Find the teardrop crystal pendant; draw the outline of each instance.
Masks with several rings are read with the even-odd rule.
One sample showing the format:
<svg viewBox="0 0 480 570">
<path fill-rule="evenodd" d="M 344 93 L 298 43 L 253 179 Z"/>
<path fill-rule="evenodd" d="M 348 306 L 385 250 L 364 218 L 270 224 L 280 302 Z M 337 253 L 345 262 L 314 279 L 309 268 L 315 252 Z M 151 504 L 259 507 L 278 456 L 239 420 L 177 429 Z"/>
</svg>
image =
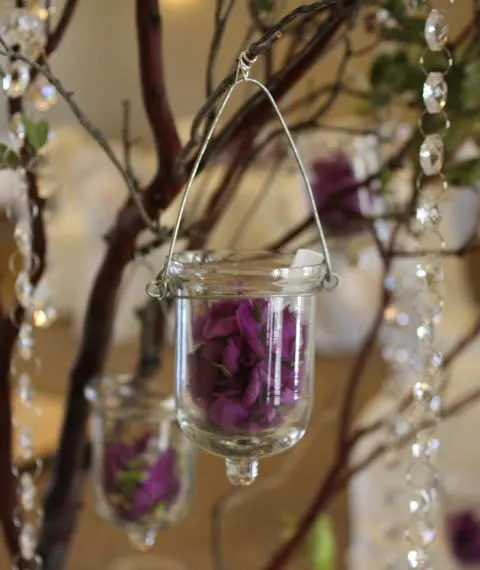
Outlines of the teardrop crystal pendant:
<svg viewBox="0 0 480 570">
<path fill-rule="evenodd" d="M 442 12 L 437 9 L 432 9 L 426 21 L 425 28 L 425 38 L 428 46 L 431 51 L 441 51 L 446 45 L 448 41 L 448 26 Z"/>
<path fill-rule="evenodd" d="M 448 86 L 442 73 L 438 72 L 430 72 L 427 77 L 423 87 L 423 100 L 428 113 L 433 114 L 440 113 L 444 108 L 446 104 L 448 92 Z"/>
<path fill-rule="evenodd" d="M 426 136 L 424 141 L 421 146 L 419 155 L 421 168 L 427 176 L 432 176 L 440 173 L 443 166 L 444 148 L 443 140 L 439 134 L 431 134 Z"/>
<path fill-rule="evenodd" d="M 52 84 L 43 76 L 39 75 L 28 90 L 27 96 L 28 100 L 37 111 L 46 112 L 50 110 L 58 101 L 58 95 L 56 87 Z"/>
<path fill-rule="evenodd" d="M 30 73 L 29 68 L 25 63 L 18 61 L 10 62 L 5 66 L 5 74 L 2 80 L 2 86 L 5 93 L 8 97 L 15 99 L 23 96 L 25 93 L 28 87 L 30 79 Z"/>
</svg>

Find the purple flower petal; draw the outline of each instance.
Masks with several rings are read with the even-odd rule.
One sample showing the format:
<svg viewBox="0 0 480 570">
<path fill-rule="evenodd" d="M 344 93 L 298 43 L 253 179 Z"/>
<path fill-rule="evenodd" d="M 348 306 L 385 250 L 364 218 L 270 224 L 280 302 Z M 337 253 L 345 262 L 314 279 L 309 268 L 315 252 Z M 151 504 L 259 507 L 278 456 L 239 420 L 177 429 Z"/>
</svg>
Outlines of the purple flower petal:
<svg viewBox="0 0 480 570">
<path fill-rule="evenodd" d="M 208 399 L 214 390 L 217 381 L 220 375 L 220 371 L 210 359 L 202 357 L 202 346 L 194 352 L 188 355 L 188 364 L 189 386 L 192 396 L 196 399 Z"/>
<path fill-rule="evenodd" d="M 265 355 L 265 347 L 260 337 L 260 324 L 264 316 L 264 311 L 261 315 L 257 315 L 255 312 L 260 307 L 248 299 L 240 301 L 236 314 L 239 329 L 249 347 L 251 348 L 255 355 L 263 359 Z"/>
<path fill-rule="evenodd" d="M 152 512 L 160 502 L 170 503 L 175 500 L 180 490 L 180 481 L 176 469 L 176 453 L 171 447 L 168 450 L 160 455 L 153 467 L 149 470 L 144 482 L 137 487 L 132 496 L 132 503 L 131 514 L 132 518 L 138 518 Z"/>
<path fill-rule="evenodd" d="M 223 353 L 223 364 L 229 372 L 233 375 L 237 373 L 239 369 L 240 365 L 240 358 L 242 350 L 242 338 L 239 336 L 234 336 L 229 338 L 226 346 Z"/>
<path fill-rule="evenodd" d="M 242 403 L 232 399 L 224 397 L 220 397 L 208 408 L 208 420 L 213 424 L 225 430 L 229 430 L 240 427 L 243 423 L 247 421 L 249 417 L 249 409 Z"/>
<path fill-rule="evenodd" d="M 256 402 L 260 394 L 262 385 L 259 368 L 255 367 L 250 372 L 248 380 L 248 384 L 243 397 L 243 403 L 250 407 Z"/>
</svg>

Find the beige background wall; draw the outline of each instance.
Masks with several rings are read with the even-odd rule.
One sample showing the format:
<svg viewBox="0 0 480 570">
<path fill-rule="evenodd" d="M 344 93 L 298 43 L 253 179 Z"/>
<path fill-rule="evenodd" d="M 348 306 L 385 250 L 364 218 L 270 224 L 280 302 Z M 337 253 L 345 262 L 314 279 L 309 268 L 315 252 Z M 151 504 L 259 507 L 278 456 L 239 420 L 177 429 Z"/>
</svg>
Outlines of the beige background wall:
<svg viewBox="0 0 480 570">
<path fill-rule="evenodd" d="M 141 106 L 139 87 L 137 76 L 137 59 L 134 23 L 134 0 L 80 0 L 77 14 L 60 50 L 54 59 L 53 66 L 68 88 L 74 91 L 82 107 L 90 118 L 109 135 L 118 134 L 120 126 L 121 100 L 128 97 L 132 102 L 135 132 L 148 139 L 148 130 Z M 209 39 L 211 35 L 215 0 L 161 0 L 165 23 L 166 66 L 169 94 L 177 116 L 189 116 L 197 109 L 204 99 L 204 71 Z M 245 0 L 237 0 L 238 8 L 233 17 L 220 59 L 219 76 L 227 70 L 236 52 L 246 24 Z M 458 26 L 469 10 L 472 0 L 457 0 L 450 16 Z M 327 58 L 316 68 L 315 75 L 327 81 L 334 71 L 332 60 Z M 59 105 L 51 117 L 57 121 L 72 120 L 64 105 Z M 0 10 L 4 12 L 14 0 L 0 0 Z M 291 7 L 299 4 L 298 0 L 289 0 L 285 2 Z M 6 125 L 2 118 L 0 123 L 3 131 Z M 65 0 L 58 0 L 60 7 Z"/>
</svg>

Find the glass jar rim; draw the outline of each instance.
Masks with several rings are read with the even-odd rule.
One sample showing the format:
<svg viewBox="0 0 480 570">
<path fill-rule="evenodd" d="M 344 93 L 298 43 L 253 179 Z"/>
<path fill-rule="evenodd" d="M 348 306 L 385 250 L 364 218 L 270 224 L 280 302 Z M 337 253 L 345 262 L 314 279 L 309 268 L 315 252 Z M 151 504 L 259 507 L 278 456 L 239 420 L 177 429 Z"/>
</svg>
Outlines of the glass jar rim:
<svg viewBox="0 0 480 570">
<path fill-rule="evenodd" d="M 94 409 L 102 409 L 106 411 L 117 408 L 120 399 L 122 408 L 127 409 L 130 407 L 160 413 L 164 416 L 168 416 L 175 417 L 175 399 L 173 395 L 152 389 L 150 385 L 145 389 L 140 390 L 132 383 L 137 379 L 136 375 L 124 373 L 109 373 L 96 376 L 86 387 L 84 393 L 86 399 Z M 117 404 L 112 404 L 116 397 Z"/>
<path fill-rule="evenodd" d="M 167 276 L 166 276 L 168 288 L 172 296 L 181 298 L 209 296 L 215 297 L 244 295 L 273 296 L 311 295 L 317 293 L 322 287 L 327 275 L 327 267 L 323 254 L 315 252 L 318 262 L 292 266 L 296 251 L 239 250 L 225 249 L 223 250 L 189 250 L 173 253 Z M 194 294 L 189 295 L 181 290 L 193 286 Z"/>
</svg>

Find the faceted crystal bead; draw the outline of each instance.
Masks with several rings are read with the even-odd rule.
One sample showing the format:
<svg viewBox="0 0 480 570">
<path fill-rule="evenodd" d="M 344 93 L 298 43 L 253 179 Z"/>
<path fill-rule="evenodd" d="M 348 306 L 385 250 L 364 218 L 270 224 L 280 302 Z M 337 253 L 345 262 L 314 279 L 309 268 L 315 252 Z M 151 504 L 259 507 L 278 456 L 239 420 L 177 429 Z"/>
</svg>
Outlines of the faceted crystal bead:
<svg viewBox="0 0 480 570">
<path fill-rule="evenodd" d="M 17 380 L 17 393 L 20 401 L 24 407 L 31 407 L 33 404 L 33 399 L 35 394 L 32 380 L 29 374 L 25 373 L 21 373 Z"/>
<path fill-rule="evenodd" d="M 430 345 L 434 342 L 435 336 L 435 326 L 431 322 L 427 322 L 422 324 L 417 327 L 416 331 L 416 335 L 419 340 L 423 343 Z"/>
<path fill-rule="evenodd" d="M 416 264 L 415 274 L 416 278 L 424 287 L 429 288 L 437 286 L 443 281 L 443 268 L 440 260 L 438 259 L 431 258 Z"/>
<path fill-rule="evenodd" d="M 407 480 L 409 484 L 415 490 L 424 491 L 431 496 L 435 496 L 438 483 L 438 474 L 435 467 L 427 460 L 416 460 L 411 463 L 407 470 Z"/>
<path fill-rule="evenodd" d="M 14 239 L 17 247 L 23 256 L 29 256 L 31 251 L 31 232 L 28 224 L 23 221 L 19 221 L 15 227 L 14 232 Z"/>
<path fill-rule="evenodd" d="M 424 458 L 428 458 L 435 454 L 439 450 L 440 444 L 438 439 L 431 433 L 427 430 L 423 430 L 418 433 L 414 441 L 411 445 L 411 451 L 413 456 L 417 459 Z"/>
<path fill-rule="evenodd" d="M 34 447 L 33 438 L 33 431 L 31 427 L 27 426 L 22 426 L 19 431 L 19 444 L 21 456 L 26 460 L 30 460 L 33 456 Z"/>
<path fill-rule="evenodd" d="M 18 276 L 15 283 L 15 289 L 18 301 L 25 307 L 31 303 L 33 292 L 33 287 L 30 281 L 28 273 L 22 271 Z"/>
<path fill-rule="evenodd" d="M 430 72 L 425 81 L 423 88 L 423 100 L 428 113 L 433 114 L 440 113 L 444 108 L 446 104 L 448 92 L 448 86 L 442 73 L 436 72 Z"/>
<path fill-rule="evenodd" d="M 47 112 L 58 102 L 58 94 L 55 86 L 50 83 L 43 75 L 39 75 L 29 89 L 27 95 L 29 101 L 35 109 L 41 112 Z"/>
<path fill-rule="evenodd" d="M 436 375 L 441 369 L 443 362 L 443 354 L 439 351 L 433 349 L 429 349 L 421 348 L 423 349 L 418 349 L 411 355 L 411 366 L 413 374 L 426 374 L 430 376 Z"/>
<path fill-rule="evenodd" d="M 45 0 L 27 0 L 27 7 L 30 13 L 41 20 L 46 21 L 50 16 L 54 14 L 55 10 L 55 1 L 50 1 L 49 6 Z"/>
<path fill-rule="evenodd" d="M 420 519 L 415 517 L 410 520 L 407 530 L 405 534 L 408 541 L 414 547 L 418 545 L 425 547 L 430 545 L 436 539 L 436 531 L 434 522 L 429 518 L 432 518 L 427 516 Z"/>
<path fill-rule="evenodd" d="M 29 84 L 30 78 L 30 73 L 28 65 L 19 61 L 9 61 L 5 67 L 5 74 L 2 80 L 2 86 L 4 91 L 8 97 L 15 99 L 23 96 L 25 93 Z"/>
<path fill-rule="evenodd" d="M 431 498 L 429 494 L 424 491 L 420 490 L 418 491 L 414 491 L 410 497 L 408 502 L 410 514 L 416 514 L 414 515 L 427 513 L 431 502 Z"/>
<path fill-rule="evenodd" d="M 439 174 L 443 166 L 444 150 L 443 140 L 439 134 L 428 134 L 420 147 L 420 164 L 424 173 L 429 176 Z"/>
<path fill-rule="evenodd" d="M 33 477 L 30 473 L 23 473 L 20 478 L 20 501 L 24 510 L 29 511 L 33 510 L 35 506 L 36 494 L 36 488 Z"/>
<path fill-rule="evenodd" d="M 9 124 L 8 136 L 10 143 L 14 150 L 19 150 L 23 146 L 25 138 L 25 127 L 23 123 L 21 113 L 15 113 L 12 117 Z"/>
<path fill-rule="evenodd" d="M 22 325 L 20 329 L 17 344 L 18 350 L 21 357 L 25 360 L 29 360 L 33 355 L 33 349 L 35 344 L 33 336 L 33 328 L 31 324 L 26 323 Z"/>
<path fill-rule="evenodd" d="M 417 206 L 415 219 L 412 225 L 412 230 L 416 232 L 427 231 L 437 226 L 441 220 L 441 213 L 438 204 L 422 201 Z"/>
<path fill-rule="evenodd" d="M 33 559 L 35 555 L 37 547 L 37 534 L 36 529 L 31 522 L 25 523 L 20 532 L 19 541 L 20 551 L 22 556 L 24 560 L 29 561 Z"/>
<path fill-rule="evenodd" d="M 428 46 L 431 51 L 441 51 L 446 45 L 448 41 L 448 26 L 442 12 L 437 9 L 432 9 L 426 21 L 425 28 L 425 38 Z"/>
<path fill-rule="evenodd" d="M 33 315 L 33 321 L 36 327 L 41 328 L 47 328 L 53 324 L 56 320 L 58 315 L 56 309 L 50 305 L 45 307 L 36 309 Z"/>
<path fill-rule="evenodd" d="M 413 570 L 429 570 L 429 558 L 428 554 L 426 550 L 422 548 L 416 548 L 408 551 L 407 558 L 409 567 Z"/>
<path fill-rule="evenodd" d="M 443 297 L 436 291 L 432 290 L 424 290 L 417 293 L 414 300 L 413 307 L 417 314 L 421 315 L 424 320 L 430 322 L 435 322 L 442 314 L 444 303 Z"/>
</svg>

